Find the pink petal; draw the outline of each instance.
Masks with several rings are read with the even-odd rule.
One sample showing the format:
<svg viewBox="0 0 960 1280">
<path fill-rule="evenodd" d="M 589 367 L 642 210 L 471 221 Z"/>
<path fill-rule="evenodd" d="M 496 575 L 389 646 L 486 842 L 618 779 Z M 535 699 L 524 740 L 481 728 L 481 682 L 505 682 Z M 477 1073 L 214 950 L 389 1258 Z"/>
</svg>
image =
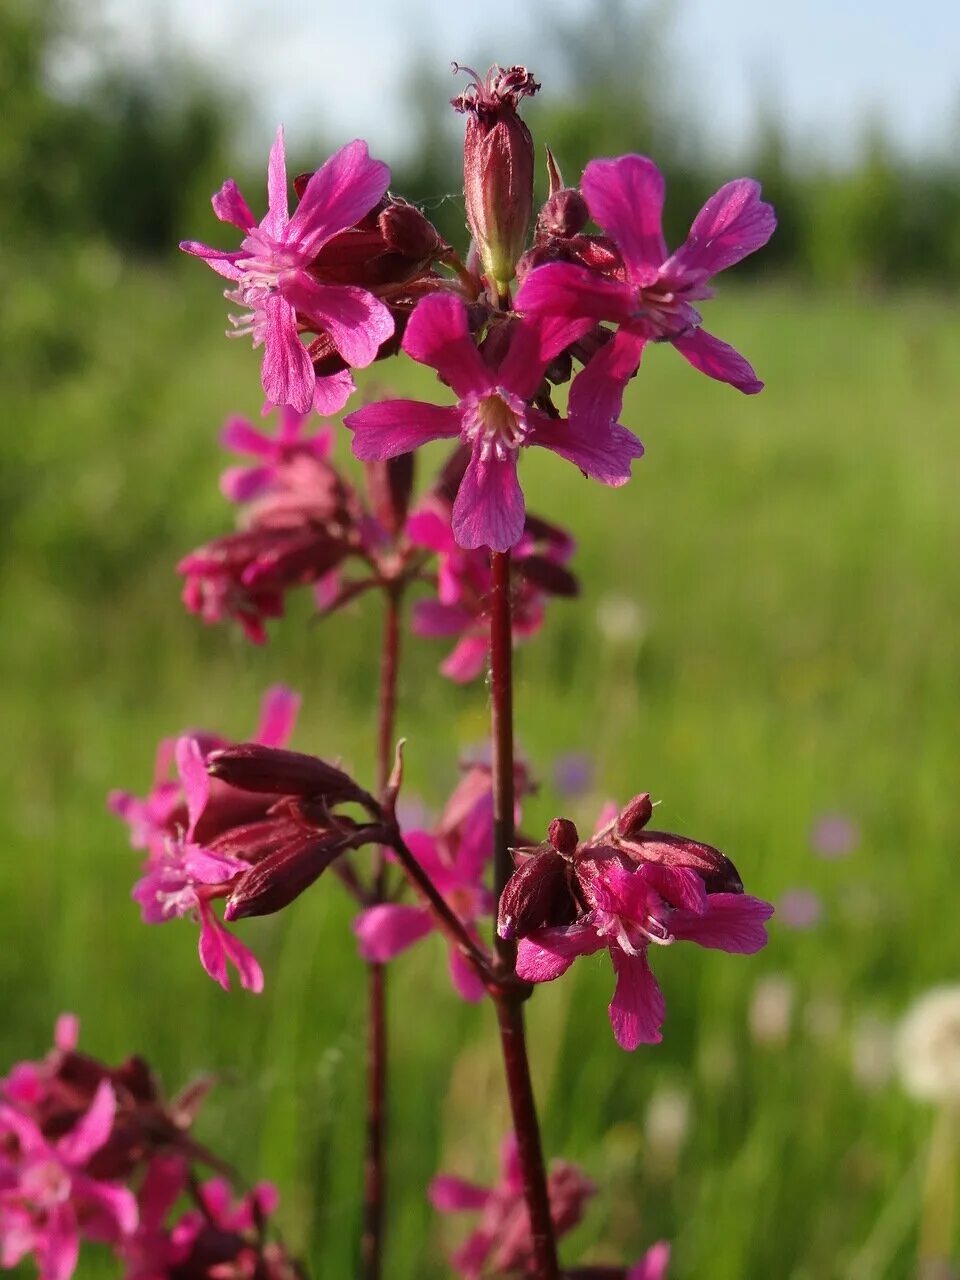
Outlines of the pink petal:
<svg viewBox="0 0 960 1280">
<path fill-rule="evenodd" d="M 217 274 L 234 281 L 240 279 L 241 271 L 235 264 L 237 259 L 243 255 L 243 250 L 227 251 L 220 250 L 195 241 L 184 240 L 179 243 L 179 247 L 183 252 L 202 258 Z"/>
<path fill-rule="evenodd" d="M 413 450 L 433 440 L 458 436 L 460 432 L 461 415 L 459 408 L 440 406 L 412 400 L 386 400 L 365 406 L 344 417 L 344 425 L 354 432 L 353 454 L 361 460 L 372 461 L 388 459 Z"/>
<path fill-rule="evenodd" d="M 218 192 L 214 194 L 211 201 L 214 212 L 219 220 L 233 225 L 247 232 L 256 226 L 256 221 L 234 179 L 227 179 Z"/>
<path fill-rule="evenodd" d="M 515 1131 L 511 1130 L 504 1137 L 501 1143 L 500 1154 L 501 1186 L 506 1189 L 512 1189 L 521 1195 L 523 1187 L 523 1176 L 519 1153 L 519 1146 Z"/>
<path fill-rule="evenodd" d="M 414 543 L 439 553 L 450 554 L 456 546 L 448 520 L 434 509 L 426 508 L 415 512 L 408 518 L 405 530 L 407 538 Z"/>
<path fill-rule="evenodd" d="M 550 327 L 542 330 L 541 341 L 558 350 L 581 337 L 599 320 L 629 321 L 634 314 L 636 306 L 635 288 L 629 284 L 608 280 L 585 267 L 566 263 L 552 263 L 536 268 L 527 275 L 515 299 L 516 310 L 534 315 L 558 317 L 564 320 L 566 327 Z"/>
<path fill-rule="evenodd" d="M 262 228 L 269 236 L 278 241 L 283 239 L 288 220 L 288 196 L 283 125 L 279 125 L 269 156 L 267 181 L 268 199 L 268 211 L 261 224 Z"/>
<path fill-rule="evenodd" d="M 666 1280 L 667 1272 L 670 1258 L 671 1246 L 667 1241 L 660 1241 L 653 1245 L 639 1262 L 628 1270 L 625 1280 Z"/>
<path fill-rule="evenodd" d="M 69 1280 L 75 1271 L 79 1255 L 79 1237 L 75 1211 L 72 1204 L 68 1201 L 55 1206 L 48 1216 L 37 1253 L 38 1271 L 39 1280 Z"/>
<path fill-rule="evenodd" d="M 709 277 L 733 265 L 766 244 L 776 227 L 776 217 L 772 206 L 760 199 L 760 185 L 752 179 L 739 179 L 728 183 L 710 197 L 696 217 L 686 241 L 664 266 L 663 275 L 668 278 L 697 272 Z"/>
<path fill-rule="evenodd" d="M 249 420 L 238 417 L 228 419 L 220 434 L 219 441 L 223 447 L 237 453 L 246 454 L 263 459 L 273 459 L 276 455 L 276 442 L 269 436 L 255 428 Z"/>
<path fill-rule="evenodd" d="M 486 668 L 489 643 L 485 636 L 465 636 L 440 665 L 440 673 L 456 683 L 468 683 L 481 676 Z"/>
<path fill-rule="evenodd" d="M 680 910 L 673 912 L 669 927 L 676 938 L 693 940 L 703 947 L 723 950 L 731 953 L 752 954 L 762 949 L 768 941 L 765 923 L 775 912 L 771 904 L 748 895 L 719 893 L 707 895 L 707 909 L 702 915 Z"/>
<path fill-rule="evenodd" d="M 494 551 L 506 551 L 516 544 L 524 534 L 525 504 L 517 473 L 517 455 L 512 453 L 502 460 L 493 455 L 484 461 L 475 448 L 462 479 L 453 508 L 452 525 L 454 536 L 459 545 L 469 549 L 488 547 Z"/>
<path fill-rule="evenodd" d="M 591 478 L 614 487 L 622 486 L 630 479 L 632 462 L 643 455 L 643 445 L 628 429 L 616 423 L 603 425 L 584 419 L 554 419 L 539 411 L 530 411 L 528 418 L 535 427 L 527 442 L 550 450 L 572 463 Z"/>
<path fill-rule="evenodd" d="M 435 369 L 461 399 L 471 391 L 481 395 L 493 390 L 493 380 L 479 353 L 469 330 L 466 308 L 461 300 L 452 294 L 444 292 L 428 295 L 419 302 L 407 324 L 402 343 L 403 350 L 414 359 Z"/>
<path fill-rule="evenodd" d="M 264 746 L 281 747 L 286 745 L 293 731 L 302 701 L 301 695 L 283 684 L 277 684 L 267 689 L 261 704 L 260 721 L 252 741 Z"/>
<path fill-rule="evenodd" d="M 353 921 L 352 928 L 359 941 L 360 954 L 365 960 L 385 963 L 430 933 L 434 927 L 432 918 L 425 908 L 399 904 L 381 904 L 363 911 Z"/>
<path fill-rule="evenodd" d="M 271 403 L 277 405 L 290 405 L 304 414 L 312 408 L 315 377 L 312 362 L 299 337 L 293 305 L 278 294 L 266 298 L 264 306 L 265 328 L 265 348 L 261 372 L 263 389 Z"/>
<path fill-rule="evenodd" d="M 342 409 L 357 388 L 348 369 L 333 374 L 316 378 L 313 407 L 320 416 L 332 416 Z"/>
<path fill-rule="evenodd" d="M 104 1079 L 99 1085 L 88 1109 L 72 1129 L 57 1141 L 57 1149 L 65 1163 L 75 1166 L 82 1166 L 106 1143 L 112 1130 L 116 1112 L 116 1097 L 110 1082 Z"/>
<path fill-rule="evenodd" d="M 486 987 L 474 968 L 458 949 L 451 946 L 448 952 L 448 960 L 450 975 L 454 986 L 461 998 L 473 1004 L 483 1000 L 486 994 Z"/>
<path fill-rule="evenodd" d="M 554 980 L 565 972 L 579 955 L 592 954 L 604 946 L 605 942 L 590 925 L 575 924 L 555 928 L 541 929 L 529 937 L 520 939 L 517 954 L 517 974 L 524 980 L 535 983 Z"/>
<path fill-rule="evenodd" d="M 664 177 L 649 157 L 632 154 L 613 159 L 592 160 L 584 170 L 581 189 L 593 218 L 617 243 L 631 278 L 640 283 L 651 283 L 650 269 L 659 268 L 668 254 L 662 232 L 662 215 L 665 191 Z"/>
<path fill-rule="evenodd" d="M 272 466 L 261 466 L 259 467 L 229 467 L 221 475 L 219 483 L 220 491 L 228 500 L 238 503 L 248 502 L 270 486 L 277 474 Z"/>
<path fill-rule="evenodd" d="M 178 739 L 176 747 L 176 763 L 187 804 L 189 822 L 186 837 L 190 840 L 208 802 L 210 791 L 210 779 L 207 773 L 199 745 L 196 739 L 188 737 Z"/>
<path fill-rule="evenodd" d="M 365 141 L 355 140 L 334 153 L 310 178 L 287 229 L 286 239 L 288 243 L 297 243 L 305 257 L 313 257 L 327 240 L 356 223 L 381 200 L 389 185 L 390 171 L 386 164 L 371 159 Z"/>
<path fill-rule="evenodd" d="M 580 423 L 608 425 L 617 422 L 621 411 L 626 385 L 637 370 L 646 341 L 646 337 L 626 326 L 621 326 L 613 339 L 605 344 L 576 376 L 571 385 L 568 403 L 568 415 L 571 420 Z"/>
<path fill-rule="evenodd" d="M 755 372 L 745 358 L 728 345 L 701 328 L 696 328 L 691 333 L 671 339 L 672 343 L 694 368 L 717 380 L 728 383 L 745 394 L 756 394 L 764 387 L 763 382 L 757 379 Z"/>
<path fill-rule="evenodd" d="M 118 1236 L 129 1236 L 136 1231 L 139 1218 L 137 1199 L 129 1189 L 123 1186 L 101 1181 L 85 1176 L 74 1176 L 73 1187 L 75 1199 L 82 1200 L 84 1212 L 84 1231 L 89 1237 L 112 1242 Z"/>
<path fill-rule="evenodd" d="M 226 953 L 223 943 L 223 928 L 208 905 L 202 902 L 199 907 L 201 920 L 201 930 L 198 949 L 202 967 L 225 991 L 229 990 L 229 979 L 227 973 Z"/>
<path fill-rule="evenodd" d="M 702 879 L 693 869 L 685 867 L 673 867 L 663 864 L 643 863 L 636 874 L 668 903 L 675 908 L 682 908 L 701 916 L 707 909 L 708 897 Z"/>
<path fill-rule="evenodd" d="M 57 1049 L 63 1052 L 69 1052 L 76 1049 L 79 1038 L 79 1018 L 74 1014 L 66 1013 L 59 1016 L 56 1021 L 54 1035 L 54 1043 Z"/>
<path fill-rule="evenodd" d="M 611 946 L 611 956 L 617 976 L 616 990 L 609 1007 L 610 1020 L 618 1045 L 627 1050 L 633 1050 L 641 1044 L 655 1044 L 662 1040 L 661 1026 L 665 1015 L 665 1006 L 661 990 L 649 967 L 645 953 L 636 956 L 625 953 L 617 946 Z"/>
<path fill-rule="evenodd" d="M 459 635 L 476 621 L 474 614 L 463 606 L 442 604 L 439 600 L 423 600 L 416 603 L 413 610 L 412 627 L 414 634 L 421 636 L 448 636 Z"/>
<path fill-rule="evenodd" d="M 547 362 L 563 348 L 550 349 L 549 338 L 545 338 L 541 327 L 530 321 L 517 320 L 512 325 L 508 351 L 497 372 L 497 382 L 524 399 L 530 399 L 541 385 Z M 542 341 L 546 349 L 541 349 Z"/>
<path fill-rule="evenodd" d="M 433 1208 L 440 1212 L 478 1211 L 485 1207 L 491 1193 L 486 1189 L 452 1175 L 440 1174 L 431 1181 L 428 1188 L 428 1198 Z"/>
<path fill-rule="evenodd" d="M 222 942 L 225 955 L 237 970 L 241 986 L 255 994 L 260 994 L 264 986 L 264 976 L 261 966 L 251 951 L 234 935 L 224 928 L 222 934 Z"/>
</svg>

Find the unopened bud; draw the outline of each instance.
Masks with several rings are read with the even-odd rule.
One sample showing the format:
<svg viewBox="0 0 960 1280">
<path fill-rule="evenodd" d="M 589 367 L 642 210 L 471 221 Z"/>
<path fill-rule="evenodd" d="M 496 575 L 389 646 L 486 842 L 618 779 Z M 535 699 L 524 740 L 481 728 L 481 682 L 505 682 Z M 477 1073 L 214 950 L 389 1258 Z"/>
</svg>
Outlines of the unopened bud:
<svg viewBox="0 0 960 1280">
<path fill-rule="evenodd" d="M 273 852 L 254 865 L 239 878 L 228 898 L 224 914 L 226 920 L 271 914 L 287 906 L 305 891 L 344 849 L 344 839 L 340 832 L 329 832 L 320 838 L 302 837 Z"/>
<path fill-rule="evenodd" d="M 577 914 L 576 903 L 570 888 L 569 863 L 553 848 L 542 846 L 539 851 L 534 852 L 520 864 L 501 894 L 498 913 L 498 934 L 505 939 L 521 938 L 540 928 L 572 923 Z"/>
<path fill-rule="evenodd" d="M 467 221 L 487 276 L 502 294 L 514 276 L 517 261 L 524 250 L 533 208 L 534 154 L 531 133 L 516 112 L 521 98 L 535 94 L 540 87 L 525 67 L 500 68 L 494 64 L 483 81 L 467 67 L 474 80 L 451 104 L 467 116 L 464 155 L 465 192 Z"/>
<path fill-rule="evenodd" d="M 743 893 L 743 882 L 735 866 L 730 859 L 713 847 L 678 835 L 656 831 L 641 831 L 631 839 L 618 838 L 616 842 L 618 848 L 636 861 L 693 869 L 703 881 L 707 893 Z"/>
<path fill-rule="evenodd" d="M 652 816 L 653 810 L 652 802 L 648 793 L 641 793 L 633 798 L 621 811 L 617 819 L 617 834 L 628 840 L 636 837 L 646 825 Z"/>
<path fill-rule="evenodd" d="M 579 835 L 576 825 L 569 819 L 558 817 L 551 821 L 548 831 L 548 838 L 553 848 L 562 854 L 571 855 L 575 852 L 579 842 Z"/>
<path fill-rule="evenodd" d="M 554 237 L 569 238 L 581 233 L 589 218 L 589 211 L 585 201 L 577 189 L 565 186 L 557 164 L 551 152 L 547 147 L 547 162 L 549 181 L 548 199 L 541 208 L 537 223 L 538 239 Z"/>
<path fill-rule="evenodd" d="M 551 595 L 568 598 L 576 597 L 580 591 L 579 581 L 571 571 L 545 556 L 534 554 L 527 556 L 517 557 L 514 562 L 516 572 L 539 589 Z"/>
<path fill-rule="evenodd" d="M 371 461 L 364 464 L 367 490 L 374 515 L 392 537 L 396 537 L 406 521 L 414 479 L 415 454 L 411 452 L 382 461 Z"/>
<path fill-rule="evenodd" d="M 390 201 L 378 218 L 378 227 L 388 250 L 410 259 L 425 263 L 440 255 L 448 247 L 435 227 L 423 213 L 413 205 L 392 196 Z"/>
<path fill-rule="evenodd" d="M 315 757 L 301 753 L 251 743 L 225 748 L 211 753 L 206 762 L 207 772 L 237 789 L 260 793 L 299 796 L 305 798 L 323 799 L 330 804 L 353 801 L 365 803 L 371 799 L 345 772 Z"/>
</svg>

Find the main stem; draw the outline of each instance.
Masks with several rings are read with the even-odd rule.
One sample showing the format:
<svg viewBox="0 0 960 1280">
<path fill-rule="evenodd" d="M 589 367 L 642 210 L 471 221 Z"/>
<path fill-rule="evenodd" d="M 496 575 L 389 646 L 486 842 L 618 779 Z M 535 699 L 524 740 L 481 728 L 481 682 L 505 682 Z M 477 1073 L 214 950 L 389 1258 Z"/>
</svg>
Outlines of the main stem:
<svg viewBox="0 0 960 1280">
<path fill-rule="evenodd" d="M 368 966 L 367 1082 L 366 1140 L 365 1145 L 363 1227 L 361 1242 L 361 1260 L 365 1280 L 381 1280 L 385 1202 L 385 1137 L 387 1117 L 386 1085 L 387 1073 L 386 966 L 371 961 Z M 401 597 L 399 589 L 387 590 L 381 654 L 377 743 L 377 793 L 381 798 L 386 790 L 392 761 L 398 675 Z M 384 896 L 386 865 L 385 850 L 379 849 L 377 855 L 373 898 L 376 903 Z"/>
<path fill-rule="evenodd" d="M 506 990 L 494 995 L 510 1105 L 530 1223 L 536 1280 L 558 1280 L 559 1272 L 540 1133 L 526 1047 L 522 995 Z M 492 775 L 494 822 L 494 884 L 497 903 L 514 868 L 510 850 L 514 837 L 514 774 L 512 672 L 511 565 L 509 552 L 491 552 L 492 583 L 490 609 Z M 513 973 L 515 966 L 515 945 L 500 938 L 495 929 L 495 946 L 501 970 Z"/>
</svg>

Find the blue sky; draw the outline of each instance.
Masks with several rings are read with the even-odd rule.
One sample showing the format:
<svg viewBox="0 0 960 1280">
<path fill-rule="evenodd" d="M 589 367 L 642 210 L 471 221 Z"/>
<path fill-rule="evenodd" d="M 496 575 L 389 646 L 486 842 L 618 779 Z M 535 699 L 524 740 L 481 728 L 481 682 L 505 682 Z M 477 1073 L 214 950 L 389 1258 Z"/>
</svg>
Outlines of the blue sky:
<svg viewBox="0 0 960 1280">
<path fill-rule="evenodd" d="M 555 11 L 582 11 L 587 0 L 408 0 L 153 0 L 100 0 L 99 13 L 111 46 L 135 61 L 145 61 L 165 34 L 240 91 L 253 108 L 253 144 L 259 148 L 281 119 L 291 133 L 311 134 L 319 121 L 325 136 L 337 142 L 362 133 L 384 155 L 402 145 L 402 121 L 393 106 L 411 56 L 422 49 L 444 67 L 453 57 L 468 62 L 485 48 L 504 61 L 527 61 L 536 72 L 543 24 Z M 851 148 L 868 113 L 886 120 L 903 147 L 946 150 L 960 133 L 960 4 L 951 0 L 673 0 L 676 91 L 719 149 L 735 153 L 748 137 L 758 99 L 776 103 L 793 134 L 828 155 L 841 157 Z"/>
</svg>

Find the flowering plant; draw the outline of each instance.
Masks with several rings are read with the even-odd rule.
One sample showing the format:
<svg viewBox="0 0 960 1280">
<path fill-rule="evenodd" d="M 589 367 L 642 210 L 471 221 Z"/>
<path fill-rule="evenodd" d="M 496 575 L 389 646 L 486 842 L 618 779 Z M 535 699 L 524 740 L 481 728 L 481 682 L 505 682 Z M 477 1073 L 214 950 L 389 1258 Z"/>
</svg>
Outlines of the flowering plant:
<svg viewBox="0 0 960 1280">
<path fill-rule="evenodd" d="M 645 449 L 618 417 L 647 342 L 670 342 L 694 368 L 752 395 L 762 385 L 744 358 L 704 330 L 695 304 L 711 296 L 708 280 L 767 242 L 775 216 L 751 180 L 730 182 L 706 202 L 682 248 L 669 255 L 660 228 L 665 184 L 653 160 L 638 154 L 591 161 L 578 187 L 566 186 L 549 151 L 547 202 L 534 211 L 534 147 L 518 107 L 541 88 L 525 67 L 493 68 L 452 102 L 465 117 L 464 186 L 471 247 L 462 258 L 418 209 L 389 192 L 389 169 L 354 140 L 293 184 L 298 202 L 290 208 L 282 129 L 268 158 L 266 214 L 258 221 L 232 179 L 212 197 L 215 215 L 240 233 L 239 245 L 222 249 L 188 240 L 181 246 L 227 280 L 233 330 L 262 348 L 261 383 L 278 430 L 274 434 L 232 418 L 221 440 L 246 461 L 225 471 L 220 488 L 238 510 L 238 526 L 183 557 L 184 604 L 208 623 L 236 621 L 250 641 L 263 644 L 291 589 L 309 586 L 322 619 L 369 590 L 382 594 L 384 625 L 373 778 L 362 783 L 338 765 L 287 747 L 300 699 L 285 687 L 269 690 L 254 739 L 241 744 L 195 729 L 161 744 L 149 794 L 112 793 L 109 803 L 145 860 L 133 893 L 147 924 L 193 919 L 202 968 L 226 989 L 232 967 L 244 989 L 261 992 L 265 974 L 235 929 L 248 916 L 277 913 L 333 874 L 358 903 L 353 932 L 368 969 L 369 1091 L 362 1256 L 366 1280 L 383 1274 L 387 1017 L 383 967 L 433 930 L 446 939 L 452 983 L 461 997 L 494 1004 L 513 1125 L 503 1144 L 501 1180 L 489 1189 L 441 1174 L 428 1191 L 437 1210 L 476 1212 L 481 1222 L 450 1260 L 462 1276 L 617 1277 L 648 1280 L 665 1275 L 670 1248 L 660 1241 L 635 1264 L 560 1266 L 556 1240 L 578 1222 L 595 1187 L 575 1165 L 545 1160 L 526 1047 L 523 1006 L 538 983 L 559 978 L 579 956 L 607 949 L 617 977 L 609 1013 L 617 1043 L 627 1051 L 661 1040 L 665 1003 L 647 960 L 650 948 L 682 940 L 745 954 L 763 947 L 770 905 L 747 895 L 733 862 L 708 844 L 647 828 L 654 807 L 645 792 L 603 817 L 590 840 L 559 816 L 539 844 L 515 836 L 532 775 L 515 756 L 511 650 L 544 625 L 548 600 L 576 597 L 573 534 L 527 509 L 520 477 L 539 449 L 550 450 L 605 487 L 624 487 Z M 301 1273 L 265 1229 L 277 1197 L 263 1185 L 236 1200 L 223 1178 L 198 1183 L 191 1162 L 218 1165 L 189 1135 L 197 1094 L 166 1104 L 139 1059 L 116 1070 L 76 1056 L 68 1027 L 44 1063 L 19 1065 L 5 1083 L 0 1108 L 0 1216 L 3 1266 L 33 1252 L 45 1280 L 67 1280 L 82 1237 L 108 1242 L 137 1280 L 202 1276 L 280 1279 Z M 412 607 L 412 633 L 455 641 L 440 670 L 461 683 L 490 670 L 490 757 L 469 767 L 436 822 L 410 823 L 402 806 L 403 750 L 394 744 L 402 623 L 408 596 L 426 586 Z M 433 372 L 455 402 L 390 397 L 354 406 L 342 420 L 363 475 L 358 482 L 335 462 L 337 429 L 329 422 L 356 392 L 351 370 L 404 355 Z M 415 451 L 439 439 L 453 446 L 435 481 L 415 500 Z"/>
</svg>

